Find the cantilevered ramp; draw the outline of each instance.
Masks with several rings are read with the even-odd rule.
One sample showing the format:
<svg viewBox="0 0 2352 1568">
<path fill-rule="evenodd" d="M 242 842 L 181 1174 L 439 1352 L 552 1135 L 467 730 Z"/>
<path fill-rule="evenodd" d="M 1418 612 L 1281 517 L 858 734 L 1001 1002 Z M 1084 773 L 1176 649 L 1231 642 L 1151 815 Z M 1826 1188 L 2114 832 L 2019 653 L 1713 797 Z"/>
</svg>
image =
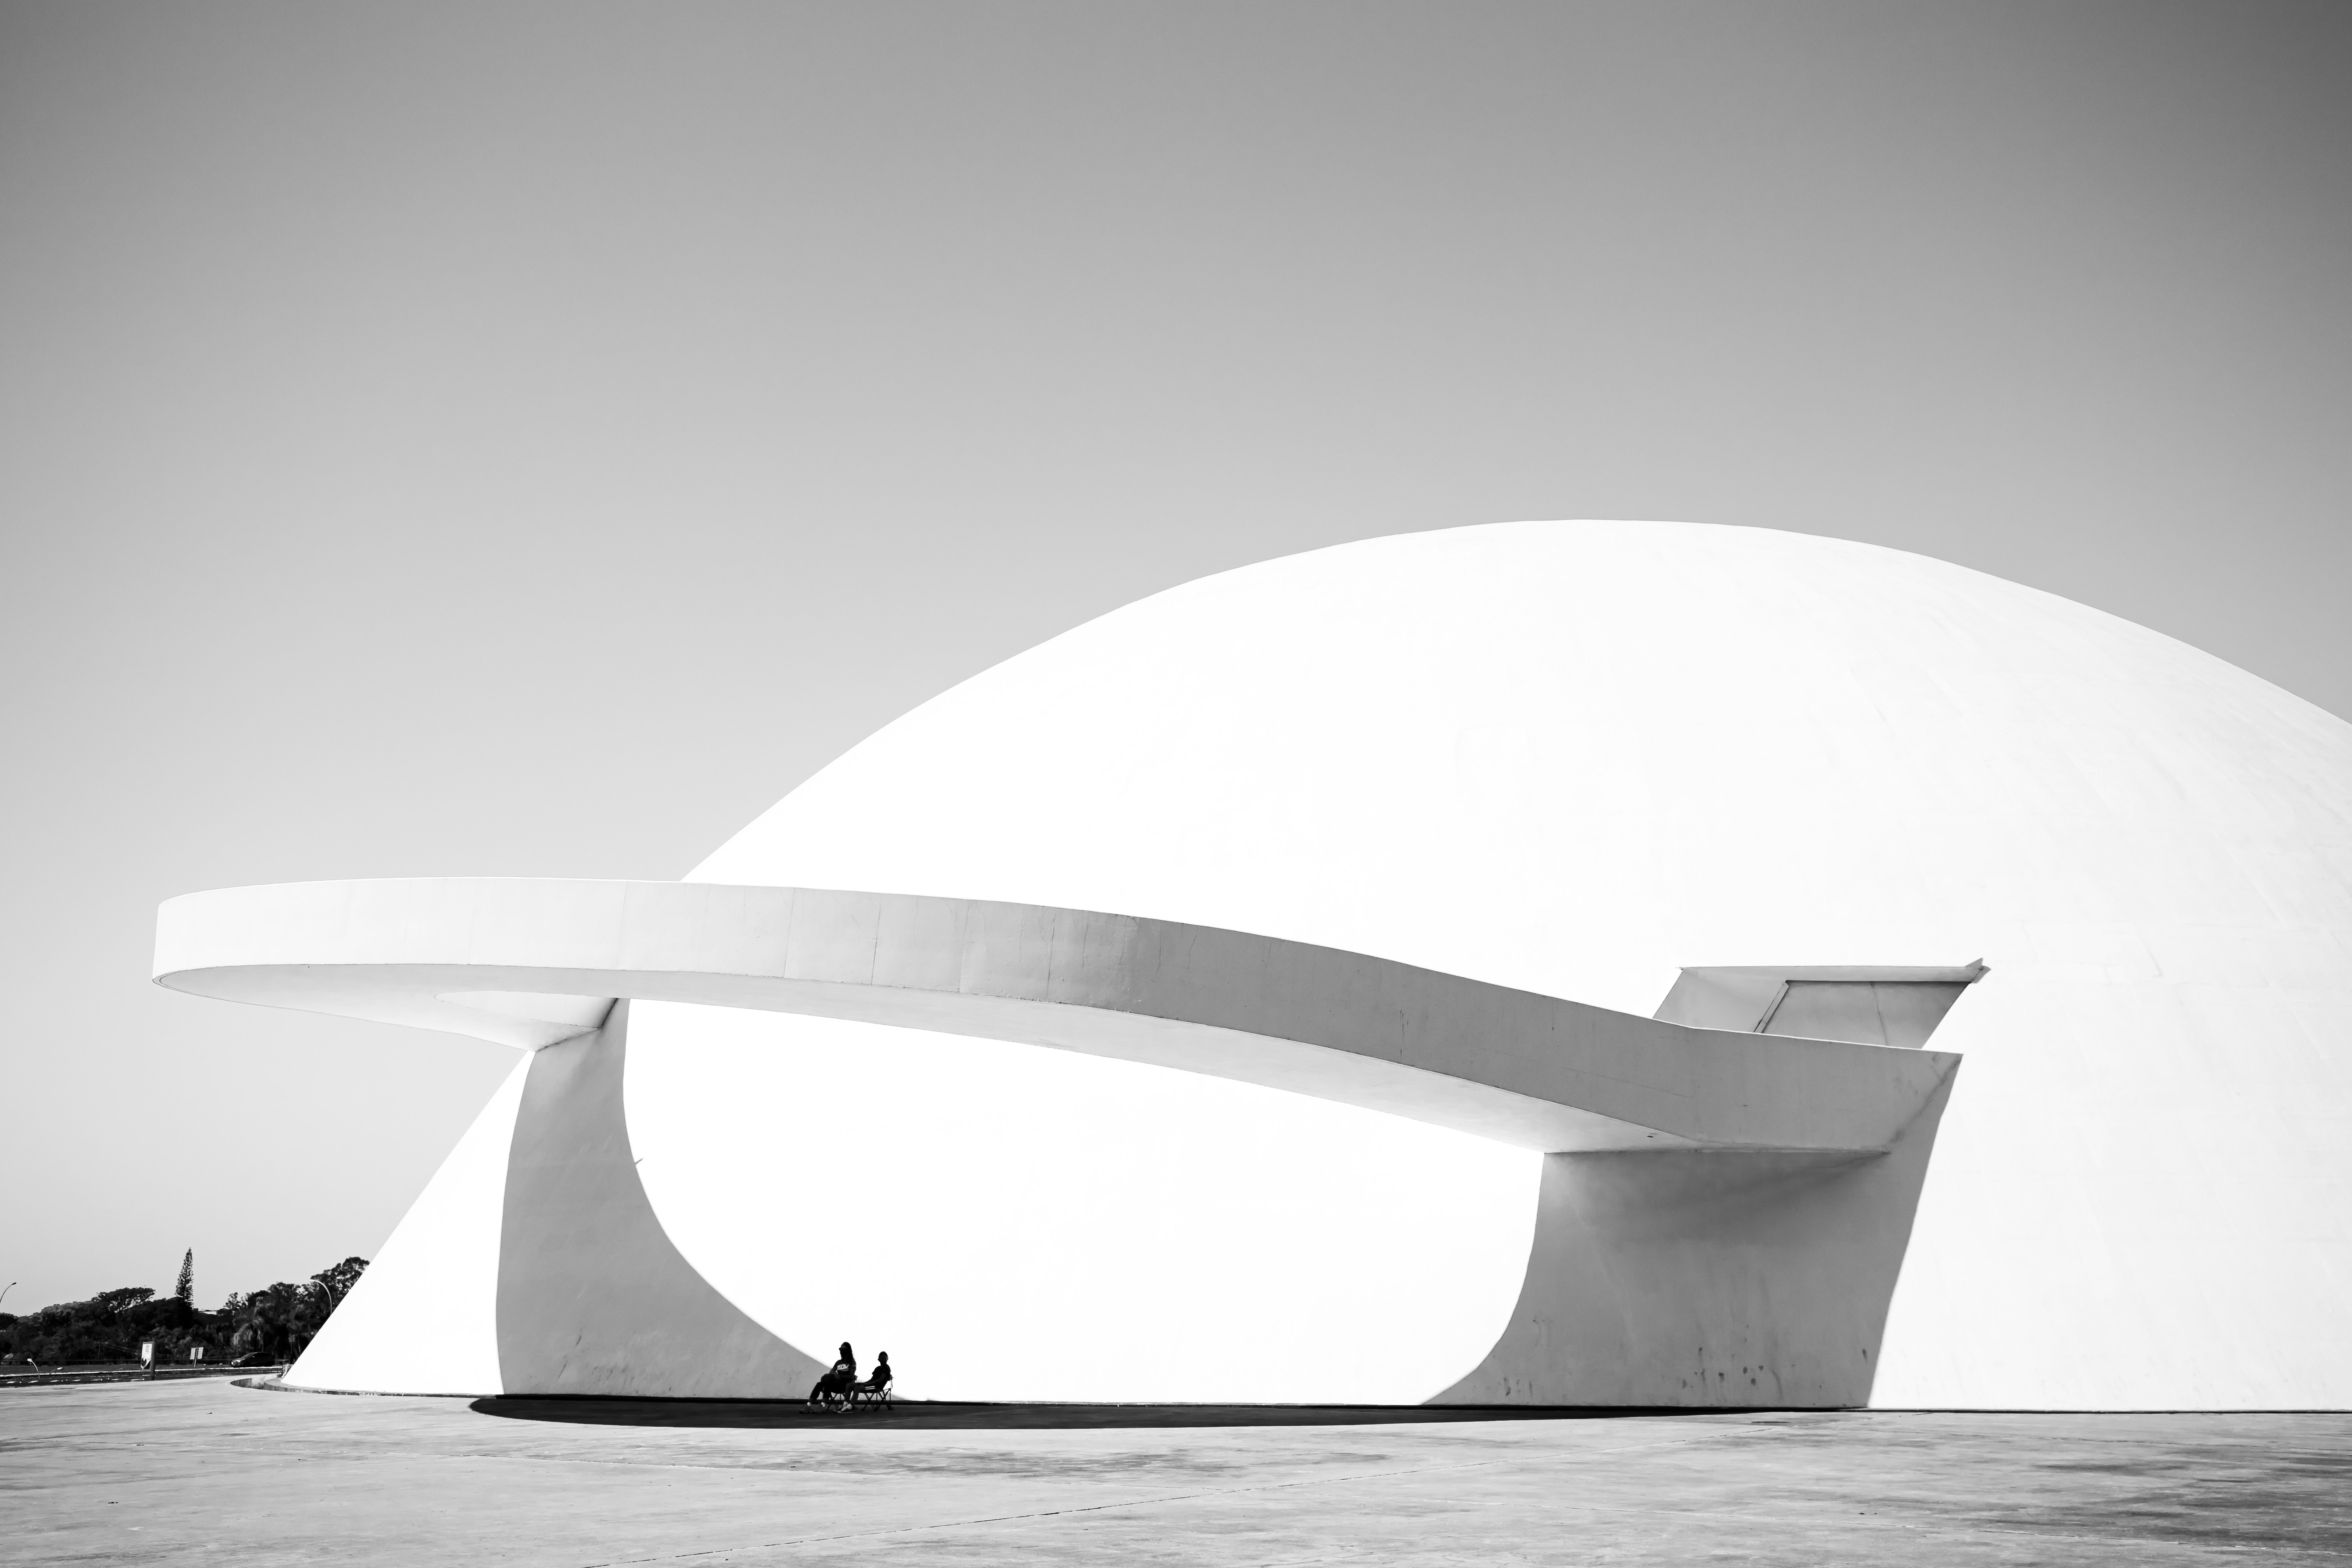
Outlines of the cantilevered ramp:
<svg viewBox="0 0 2352 1568">
<path fill-rule="evenodd" d="M 1658 1020 L 1326 947 L 1122 914 L 892 893 L 626 881 L 451 879 L 282 884 L 187 895 L 161 906 L 154 977 L 195 994 L 428 1027 L 535 1052 L 451 1159 L 370 1275 L 289 1376 L 297 1384 L 441 1392 L 780 1397 L 803 1393 L 820 1363 L 771 1333 L 710 1287 L 670 1242 L 636 1177 L 621 1094 L 631 999 L 801 1013 L 1013 1041 L 1240 1079 L 1439 1124 L 1547 1154 L 1526 1284 L 1509 1324 L 1482 1364 L 1434 1399 L 1538 1405 L 1854 1405 L 1867 1400 L 1886 1310 L 1958 1056 L 1915 1047 L 1980 970 L 1689 970 Z M 446 1304 L 457 1273 L 482 1301 L 471 1358 L 403 1359 L 416 1301 Z M 1864 985 L 1865 1008 L 1806 1001 L 1806 1017 L 1898 1019 L 1904 1045 L 1796 1037 L 1782 1031 L 1799 988 Z M 460 1232 L 479 1237 L 465 1268 L 412 1261 Z M 488 1173 L 472 1199 L 443 1184 L 459 1166 Z M 462 1365 L 475 1385 L 437 1387 L 438 1367 Z"/>
<path fill-rule="evenodd" d="M 296 883 L 189 894 L 161 906 L 155 966 L 157 983 L 195 994 L 428 1027 L 536 1050 L 593 1031 L 616 998 L 684 1002 L 845 1018 L 1013 1041 L 1236 1079 L 1405 1116 L 1545 1152 L 1675 1148 L 1857 1153 L 1884 1150 L 1914 1119 L 1958 1061 L 1946 1053 L 1687 1026 L 1496 985 L 1377 957 L 1239 931 L 1095 911 L 889 893 L 622 881 L 452 879 Z"/>
</svg>

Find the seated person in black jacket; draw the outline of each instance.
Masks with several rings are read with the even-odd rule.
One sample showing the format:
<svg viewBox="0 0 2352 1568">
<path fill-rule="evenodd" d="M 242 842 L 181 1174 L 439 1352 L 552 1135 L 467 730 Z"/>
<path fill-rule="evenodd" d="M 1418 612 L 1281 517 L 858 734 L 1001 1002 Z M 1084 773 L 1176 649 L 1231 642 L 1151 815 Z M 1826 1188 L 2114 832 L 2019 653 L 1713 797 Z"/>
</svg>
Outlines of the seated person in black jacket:
<svg viewBox="0 0 2352 1568">
<path fill-rule="evenodd" d="M 856 1361 L 850 1343 L 844 1341 L 839 1348 L 839 1355 L 830 1370 L 822 1376 L 808 1396 L 808 1403 L 814 1405 L 829 1394 L 845 1394 L 856 1383 Z"/>
<path fill-rule="evenodd" d="M 887 1352 L 880 1352 L 869 1380 L 864 1384 L 856 1385 L 858 1392 L 876 1394 L 886 1388 L 894 1379 L 894 1374 L 888 1362 Z"/>
</svg>

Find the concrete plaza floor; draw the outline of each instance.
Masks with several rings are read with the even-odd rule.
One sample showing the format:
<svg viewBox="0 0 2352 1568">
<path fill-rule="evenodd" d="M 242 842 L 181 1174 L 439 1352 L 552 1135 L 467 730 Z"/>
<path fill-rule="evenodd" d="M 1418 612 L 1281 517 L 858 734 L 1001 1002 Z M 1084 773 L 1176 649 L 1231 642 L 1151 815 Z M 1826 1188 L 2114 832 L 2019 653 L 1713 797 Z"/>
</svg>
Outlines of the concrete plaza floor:
<svg viewBox="0 0 2352 1568">
<path fill-rule="evenodd" d="M 775 1563 L 804 1562 L 1226 1563 L 2301 1563 L 2352 1561 L 2352 1415 L 1783 1414 L 1315 1425 L 1057 1426 L 1052 1415 L 831 1418 L 769 1409 L 321 1396 L 207 1382 L 24 1388 L 0 1394 L 0 1560 L 11 1563 Z"/>
</svg>

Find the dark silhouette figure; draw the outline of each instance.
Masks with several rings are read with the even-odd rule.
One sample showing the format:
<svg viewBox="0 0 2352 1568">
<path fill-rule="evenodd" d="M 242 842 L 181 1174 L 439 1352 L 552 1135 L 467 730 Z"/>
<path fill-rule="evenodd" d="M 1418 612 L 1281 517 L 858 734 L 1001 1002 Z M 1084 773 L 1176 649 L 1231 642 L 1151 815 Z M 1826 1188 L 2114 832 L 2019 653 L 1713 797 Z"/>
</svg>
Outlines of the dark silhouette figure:
<svg viewBox="0 0 2352 1568">
<path fill-rule="evenodd" d="M 889 1363 L 887 1352 L 879 1352 L 870 1377 L 866 1383 L 856 1385 L 858 1391 L 868 1394 L 877 1394 L 887 1387 L 895 1378 Z"/>
<path fill-rule="evenodd" d="M 832 1395 L 845 1395 L 856 1385 L 857 1363 L 851 1345 L 847 1341 L 840 1344 L 838 1357 L 829 1371 L 822 1376 L 810 1394 L 807 1403 L 814 1405 Z"/>
</svg>

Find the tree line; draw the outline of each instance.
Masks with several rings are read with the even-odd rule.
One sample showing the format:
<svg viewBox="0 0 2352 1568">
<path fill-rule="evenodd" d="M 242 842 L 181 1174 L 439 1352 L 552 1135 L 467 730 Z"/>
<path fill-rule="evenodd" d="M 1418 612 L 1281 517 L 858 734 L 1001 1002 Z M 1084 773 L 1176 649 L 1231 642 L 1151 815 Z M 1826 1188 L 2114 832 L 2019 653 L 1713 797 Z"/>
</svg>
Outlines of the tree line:
<svg viewBox="0 0 2352 1568">
<path fill-rule="evenodd" d="M 152 1288 L 130 1287 L 103 1291 L 85 1300 L 57 1303 L 23 1315 L 0 1312 L 0 1364 L 46 1366 L 136 1363 L 142 1342 L 154 1341 L 156 1365 L 186 1364 L 192 1349 L 202 1347 L 205 1364 L 272 1364 L 292 1361 L 310 1342 L 367 1268 L 368 1259 L 352 1256 L 299 1282 L 280 1281 L 249 1292 L 231 1292 L 219 1309 L 208 1312 L 194 1305 L 192 1249 L 184 1258 L 173 1292 L 160 1298 Z"/>
</svg>

